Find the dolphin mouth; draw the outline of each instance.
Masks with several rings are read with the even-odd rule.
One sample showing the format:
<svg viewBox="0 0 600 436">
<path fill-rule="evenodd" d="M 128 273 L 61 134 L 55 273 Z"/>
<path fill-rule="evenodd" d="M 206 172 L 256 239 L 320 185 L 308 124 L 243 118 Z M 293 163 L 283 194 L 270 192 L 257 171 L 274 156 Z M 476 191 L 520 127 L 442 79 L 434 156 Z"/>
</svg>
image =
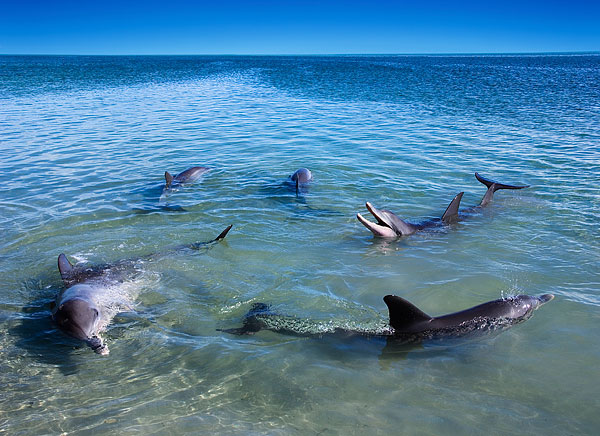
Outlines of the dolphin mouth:
<svg viewBox="0 0 600 436">
<path fill-rule="evenodd" d="M 384 215 L 376 208 L 369 202 L 366 202 L 366 208 L 373 216 L 377 221 L 377 223 L 369 221 L 365 218 L 359 213 L 357 213 L 357 219 L 368 229 L 376 236 L 380 237 L 393 238 L 400 236 L 392 227 Z"/>
</svg>

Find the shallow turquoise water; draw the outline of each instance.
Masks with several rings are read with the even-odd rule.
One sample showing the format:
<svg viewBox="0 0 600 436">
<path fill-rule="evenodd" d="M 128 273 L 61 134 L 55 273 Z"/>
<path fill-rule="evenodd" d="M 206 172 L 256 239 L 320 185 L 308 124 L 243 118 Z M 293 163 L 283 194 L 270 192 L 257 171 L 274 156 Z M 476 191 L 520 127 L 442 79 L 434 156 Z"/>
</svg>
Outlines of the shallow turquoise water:
<svg viewBox="0 0 600 436">
<path fill-rule="evenodd" d="M 0 431 L 10 434 L 416 434 L 515 434 L 595 434 L 599 426 L 600 236 L 600 56 L 479 56 L 427 57 L 0 57 L 0 174 L 3 180 L 0 304 Z M 250 337 L 233 337 L 216 330 L 238 326 L 253 302 L 265 302 L 281 313 L 362 327 L 387 318 L 383 295 L 399 294 L 434 316 L 508 295 L 554 293 L 557 298 L 537 311 L 531 319 L 497 335 L 398 352 L 375 340 L 303 339 L 262 332 Z M 51 324 L 49 304 L 62 288 L 55 259 L 63 251 L 73 260 L 100 263 L 165 251 L 169 247 L 213 238 L 230 223 L 235 226 L 225 241 L 200 253 L 176 252 L 145 263 L 143 271 L 122 285 L 122 292 L 137 296 L 135 311 L 118 315 L 105 334 L 112 354 L 103 358 L 65 337 Z M 376 239 L 354 218 L 367 200 L 414 221 L 439 216 L 456 193 L 464 190 L 463 206 L 478 204 L 486 189 L 472 175 L 476 171 L 503 182 L 532 185 L 523 191 L 497 191 L 494 203 L 481 214 L 452 226 L 391 242 Z M 164 212 L 157 208 L 165 169 L 175 174 L 195 164 L 213 168 L 201 181 L 171 194 L 167 204 L 182 206 L 187 212 Z M 308 192 L 298 197 L 281 183 L 300 166 L 310 167 L 316 177 Z"/>
</svg>

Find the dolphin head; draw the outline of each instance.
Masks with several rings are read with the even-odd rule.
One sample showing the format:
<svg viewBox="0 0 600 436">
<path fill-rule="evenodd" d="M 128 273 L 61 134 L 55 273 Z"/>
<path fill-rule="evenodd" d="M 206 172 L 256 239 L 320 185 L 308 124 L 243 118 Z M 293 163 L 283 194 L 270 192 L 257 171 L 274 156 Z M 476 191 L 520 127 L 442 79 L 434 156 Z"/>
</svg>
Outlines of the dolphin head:
<svg viewBox="0 0 600 436">
<path fill-rule="evenodd" d="M 99 316 L 99 312 L 96 307 L 88 301 L 80 298 L 73 298 L 61 303 L 53 314 L 53 319 L 61 330 L 70 336 L 85 341 L 90 341 L 94 334 Z"/>
<path fill-rule="evenodd" d="M 512 304 L 512 308 L 510 318 L 518 319 L 519 318 L 528 317 L 538 308 L 542 305 L 550 301 L 555 297 L 551 294 L 544 294 L 540 296 L 519 295 L 509 299 Z"/>
<path fill-rule="evenodd" d="M 393 238 L 409 235 L 415 233 L 418 229 L 417 227 L 402 220 L 389 210 L 380 210 L 376 208 L 368 201 L 365 206 L 378 222 L 376 223 L 372 222 L 363 217 L 359 212 L 357 215 L 357 219 L 376 236 L 380 237 Z"/>
<path fill-rule="evenodd" d="M 312 181 L 312 174 L 310 170 L 306 168 L 300 168 L 290 176 L 291 181 L 295 182 L 298 184 L 303 184 L 308 183 Z"/>
</svg>

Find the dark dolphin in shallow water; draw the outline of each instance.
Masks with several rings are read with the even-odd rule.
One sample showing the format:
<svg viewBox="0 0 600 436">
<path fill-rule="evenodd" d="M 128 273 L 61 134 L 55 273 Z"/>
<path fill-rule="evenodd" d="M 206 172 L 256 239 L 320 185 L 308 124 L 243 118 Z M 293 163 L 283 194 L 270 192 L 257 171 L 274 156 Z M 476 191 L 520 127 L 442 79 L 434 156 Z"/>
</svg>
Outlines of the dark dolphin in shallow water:
<svg viewBox="0 0 600 436">
<path fill-rule="evenodd" d="M 459 192 L 449 205 L 441 218 L 424 221 L 420 223 L 409 223 L 401 219 L 392 212 L 388 210 L 380 210 L 376 208 L 369 202 L 365 203 L 367 208 L 377 221 L 377 223 L 372 222 L 363 217 L 359 212 L 357 215 L 357 219 L 376 236 L 380 237 L 393 238 L 410 235 L 426 228 L 450 224 L 460 220 L 459 207 L 464 192 Z M 488 188 L 479 205 L 462 210 L 460 213 L 465 214 L 472 213 L 481 208 L 489 204 L 492 200 L 494 192 L 500 189 L 521 189 L 529 187 L 529 185 L 516 186 L 514 185 L 507 185 L 486 179 L 476 172 L 475 177 Z"/>
<path fill-rule="evenodd" d="M 306 186 L 308 184 L 313 180 L 312 174 L 310 170 L 306 168 L 301 168 L 296 170 L 293 174 L 289 176 L 288 181 L 295 186 L 296 193 L 299 193 L 301 188 Z"/>
<path fill-rule="evenodd" d="M 175 176 L 171 175 L 167 170 L 165 173 L 165 184 L 162 188 L 158 206 L 154 206 L 146 209 L 136 209 L 136 213 L 150 213 L 158 211 L 177 212 L 183 212 L 187 211 L 183 207 L 176 205 L 170 205 L 166 203 L 170 194 L 178 189 L 180 186 L 194 182 L 203 176 L 206 172 L 210 171 L 210 168 L 200 166 L 196 166 L 187 169 Z"/>
<path fill-rule="evenodd" d="M 199 166 L 188 168 L 188 169 L 180 173 L 173 177 L 167 170 L 165 173 L 165 190 L 170 190 L 174 189 L 178 186 L 188 183 L 191 183 L 197 180 L 204 174 L 210 170 L 210 168 Z"/>
<path fill-rule="evenodd" d="M 141 262 L 164 255 L 159 253 L 137 259 L 125 260 L 109 265 L 83 266 L 71 264 L 65 255 L 61 253 L 58 258 L 58 268 L 66 287 L 57 297 L 52 313 L 52 318 L 60 329 L 68 335 L 85 342 L 97 353 L 105 355 L 109 353 L 108 348 L 102 340 L 100 334 L 107 326 L 115 315 L 124 310 L 130 310 L 131 296 L 121 289 L 126 277 L 134 275 Z M 186 249 L 200 249 L 225 238 L 232 226 L 230 225 L 216 238 L 208 242 L 203 242 L 178 246 L 175 250 Z"/>
<path fill-rule="evenodd" d="M 389 309 L 389 323 L 376 328 L 354 329 L 292 317 L 278 315 L 271 312 L 268 305 L 261 303 L 255 303 L 244 319 L 243 327 L 221 330 L 228 333 L 239 335 L 250 335 L 262 330 L 269 330 L 279 333 L 296 336 L 311 337 L 336 336 L 342 338 L 359 336 L 384 338 L 399 343 L 417 343 L 425 340 L 464 336 L 478 331 L 482 332 L 502 329 L 527 320 L 539 306 L 555 298 L 550 293 L 539 297 L 522 295 L 495 300 L 458 312 L 438 317 L 431 317 L 403 298 L 389 294 L 383 298 Z"/>
</svg>

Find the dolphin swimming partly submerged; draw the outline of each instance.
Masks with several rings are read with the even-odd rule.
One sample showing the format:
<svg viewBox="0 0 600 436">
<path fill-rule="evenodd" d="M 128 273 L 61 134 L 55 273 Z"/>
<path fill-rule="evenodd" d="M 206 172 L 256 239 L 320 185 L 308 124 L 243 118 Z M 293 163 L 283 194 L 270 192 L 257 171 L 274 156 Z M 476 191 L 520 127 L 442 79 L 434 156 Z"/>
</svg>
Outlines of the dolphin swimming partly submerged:
<svg viewBox="0 0 600 436">
<path fill-rule="evenodd" d="M 300 189 L 310 183 L 313 179 L 312 173 L 309 169 L 305 168 L 301 168 L 296 170 L 293 174 L 289 176 L 289 182 L 295 185 L 296 193 L 298 194 L 300 193 Z"/>
<path fill-rule="evenodd" d="M 165 185 L 164 190 L 170 190 L 175 189 L 177 186 L 182 185 L 187 183 L 191 183 L 197 180 L 204 174 L 210 170 L 210 168 L 199 166 L 188 168 L 188 169 L 180 173 L 173 177 L 168 171 L 165 171 Z"/>
<path fill-rule="evenodd" d="M 153 207 L 145 209 L 137 209 L 136 213 L 151 213 L 157 210 L 172 212 L 183 212 L 187 211 L 183 207 L 176 205 L 171 205 L 167 204 L 168 198 L 173 192 L 177 191 L 179 187 L 196 181 L 202 177 L 206 172 L 210 171 L 210 168 L 199 166 L 191 167 L 180 173 L 174 176 L 167 171 L 165 171 L 165 184 L 162 188 L 162 191 L 159 198 L 159 203 L 158 207 Z"/>
<path fill-rule="evenodd" d="M 376 208 L 369 202 L 365 203 L 367 208 L 377 221 L 377 223 L 372 222 L 363 217 L 360 213 L 357 213 L 357 219 L 376 236 L 388 238 L 396 238 L 413 234 L 423 229 L 431 227 L 450 224 L 460 220 L 459 211 L 459 206 L 464 192 L 459 192 L 449 205 L 441 218 L 429 220 L 416 224 L 407 222 L 401 219 L 392 212 L 388 210 L 380 210 Z M 529 187 L 529 185 L 516 186 L 503 184 L 484 178 L 476 172 L 475 177 L 488 188 L 479 205 L 471 207 L 460 212 L 463 213 L 472 213 L 478 209 L 486 206 L 492 201 L 494 192 L 500 189 L 521 189 Z"/>
<path fill-rule="evenodd" d="M 85 342 L 97 353 L 104 355 L 109 353 L 108 348 L 99 335 L 107 326 L 116 314 L 125 310 L 131 310 L 131 300 L 123 289 L 125 279 L 135 274 L 140 262 L 162 255 L 151 255 L 139 259 L 125 260 L 109 265 L 86 266 L 72 265 L 64 254 L 60 254 L 58 258 L 58 267 L 66 288 L 58 295 L 52 311 L 52 318 L 60 329 L 68 335 Z M 203 242 L 179 246 L 175 250 L 186 249 L 200 249 L 225 238 L 232 226 L 230 225 L 216 238 L 208 242 Z"/>
<path fill-rule="evenodd" d="M 262 330 L 270 330 L 278 333 L 297 336 L 312 337 L 335 336 L 343 338 L 357 336 L 385 338 L 400 343 L 411 343 L 448 337 L 460 337 L 478 331 L 488 331 L 502 329 L 524 321 L 531 317 L 535 309 L 554 298 L 552 294 L 545 294 L 540 297 L 521 295 L 492 301 L 458 312 L 438 317 L 431 317 L 403 298 L 393 295 L 383 297 L 389 311 L 389 323 L 376 328 L 354 329 L 275 314 L 269 310 L 269 306 L 262 303 L 255 303 L 244 319 L 243 327 L 221 330 L 228 333 L 239 335 L 250 335 Z"/>
</svg>

